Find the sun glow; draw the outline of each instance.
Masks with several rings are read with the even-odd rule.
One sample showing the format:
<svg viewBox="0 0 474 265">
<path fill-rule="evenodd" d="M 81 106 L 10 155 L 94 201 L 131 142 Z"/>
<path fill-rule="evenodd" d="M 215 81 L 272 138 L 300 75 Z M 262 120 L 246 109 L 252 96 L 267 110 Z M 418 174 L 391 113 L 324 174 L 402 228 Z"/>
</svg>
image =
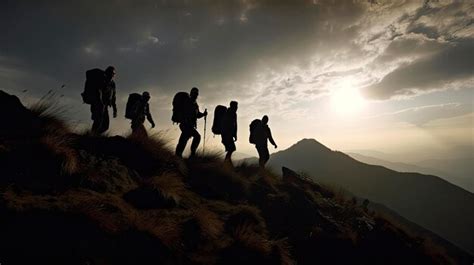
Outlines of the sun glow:
<svg viewBox="0 0 474 265">
<path fill-rule="evenodd" d="M 331 104 L 334 111 L 338 114 L 342 116 L 348 116 L 356 114 L 362 110 L 366 104 L 366 100 L 361 96 L 359 89 L 351 85 L 349 81 L 347 81 L 342 83 L 340 87 L 337 88 L 331 92 Z"/>
</svg>

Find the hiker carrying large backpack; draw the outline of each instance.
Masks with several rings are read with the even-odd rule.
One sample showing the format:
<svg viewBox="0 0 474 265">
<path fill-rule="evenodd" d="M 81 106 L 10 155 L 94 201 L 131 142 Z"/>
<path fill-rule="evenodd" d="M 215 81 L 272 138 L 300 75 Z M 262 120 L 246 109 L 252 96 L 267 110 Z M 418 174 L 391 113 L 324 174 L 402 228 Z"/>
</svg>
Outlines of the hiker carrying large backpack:
<svg viewBox="0 0 474 265">
<path fill-rule="evenodd" d="M 114 66 L 110 66 L 104 71 L 98 68 L 89 70 L 86 73 L 86 80 L 84 90 L 81 95 L 84 103 L 90 105 L 91 113 L 91 117 L 93 121 L 92 132 L 97 134 L 101 134 L 108 130 L 110 122 L 108 111 L 108 107 L 113 107 L 113 117 L 117 117 L 116 96 L 116 87 L 113 79 L 116 73 Z"/>
<path fill-rule="evenodd" d="M 191 98 L 188 92 L 179 92 L 175 94 L 175 95 L 172 102 L 173 109 L 172 110 L 172 117 L 171 119 L 173 123 L 178 123 L 178 124 L 185 121 L 185 119 L 189 118 L 191 110 Z"/>
<path fill-rule="evenodd" d="M 149 93 L 145 91 L 141 94 L 135 93 L 130 94 L 126 105 L 125 118 L 130 119 L 131 121 L 132 134 L 137 135 L 139 134 L 143 136 L 147 136 L 146 130 L 144 126 L 145 118 L 150 122 L 152 128 L 156 127 L 150 111 L 149 103 L 148 103 L 151 97 Z"/>
<path fill-rule="evenodd" d="M 268 125 L 268 120 L 269 122 L 268 116 L 264 115 L 261 121 L 257 119 L 251 122 L 250 126 L 250 133 L 249 142 L 255 145 L 256 148 L 259 155 L 259 164 L 262 169 L 269 159 L 268 140 L 276 148 L 278 148 L 272 136 L 271 131 Z"/>
<path fill-rule="evenodd" d="M 228 109 L 224 106 L 220 105 L 216 107 L 214 113 L 214 117 L 212 129 L 213 133 L 217 135 L 221 135 L 222 143 L 224 145 L 226 153 L 225 161 L 231 162 L 232 153 L 236 150 L 235 141 L 237 141 L 237 115 L 238 103 L 235 101 L 231 101 Z"/>
<path fill-rule="evenodd" d="M 172 121 L 175 123 L 179 123 L 179 127 L 181 131 L 181 134 L 176 149 L 176 155 L 181 157 L 184 150 L 189 139 L 192 137 L 193 139 L 191 146 L 191 157 L 195 156 L 198 147 L 200 142 L 201 136 L 197 130 L 197 119 L 207 116 L 207 110 L 200 112 L 199 107 L 196 101 L 198 97 L 199 93 L 199 88 L 193 87 L 189 94 L 185 92 L 180 92 L 175 95 L 173 99 L 173 110 Z"/>
<path fill-rule="evenodd" d="M 81 93 L 82 99 L 83 99 L 83 103 L 92 105 L 93 104 L 98 103 L 96 102 L 100 100 L 100 91 L 105 84 L 105 73 L 102 69 L 96 68 L 95 69 L 91 69 L 87 71 L 86 72 L 86 80 L 83 93 Z"/>
</svg>

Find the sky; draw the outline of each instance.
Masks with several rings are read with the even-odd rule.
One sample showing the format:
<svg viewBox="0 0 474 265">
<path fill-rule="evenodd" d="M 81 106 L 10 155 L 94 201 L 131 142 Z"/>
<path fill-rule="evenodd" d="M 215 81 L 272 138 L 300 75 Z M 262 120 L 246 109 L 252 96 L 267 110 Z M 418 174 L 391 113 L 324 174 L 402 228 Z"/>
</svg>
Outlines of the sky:
<svg viewBox="0 0 474 265">
<path fill-rule="evenodd" d="M 112 120 L 111 134 L 125 134 L 129 132 L 129 121 L 122 117 L 128 93 L 149 91 L 152 97 L 150 106 L 158 127 L 151 131 L 169 139 L 171 147 L 176 143 L 179 130 L 171 121 L 171 103 L 173 95 L 179 91 L 189 91 L 194 85 L 200 89 L 199 103 L 202 110 L 206 108 L 211 113 L 207 122 L 206 150 L 222 150 L 219 137 L 211 134 L 212 112 L 216 104 L 228 105 L 231 100 L 239 101 L 237 152 L 256 155 L 254 148 L 248 142 L 249 122 L 266 114 L 279 150 L 286 148 L 303 138 L 314 138 L 332 149 L 341 150 L 372 150 L 401 154 L 413 160 L 472 154 L 474 144 L 474 1 L 384 1 L 378 0 L 354 1 L 290 0 L 258 1 L 254 0 L 226 1 L 109 0 L 103 1 L 41 1 L 1 0 L 0 8 L 0 89 L 17 95 L 28 104 L 32 104 L 52 90 L 65 110 L 64 116 L 72 127 L 79 130 L 91 125 L 88 105 L 83 104 L 80 95 L 83 89 L 86 69 L 112 65 L 116 66 L 119 118 Z M 200 120 L 198 129 L 203 133 L 204 121 Z"/>
</svg>

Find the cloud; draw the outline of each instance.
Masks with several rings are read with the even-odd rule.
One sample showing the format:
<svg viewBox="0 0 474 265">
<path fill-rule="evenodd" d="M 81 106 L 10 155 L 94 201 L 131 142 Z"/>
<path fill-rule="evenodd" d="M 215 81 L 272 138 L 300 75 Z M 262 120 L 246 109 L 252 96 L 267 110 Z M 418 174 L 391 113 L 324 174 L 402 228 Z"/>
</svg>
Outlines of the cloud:
<svg viewBox="0 0 474 265">
<path fill-rule="evenodd" d="M 149 35 L 151 36 L 148 36 L 148 40 L 152 42 L 150 43 L 157 44 L 159 43 L 159 39 L 157 37 L 153 36 Z"/>
<path fill-rule="evenodd" d="M 443 103 L 445 104 L 428 105 L 409 108 L 390 113 L 386 113 L 372 117 L 370 119 L 377 119 L 397 121 L 402 121 L 410 123 L 418 126 L 422 126 L 430 122 L 442 119 L 452 118 L 461 116 L 474 112 L 472 105 L 459 103 Z"/>
<path fill-rule="evenodd" d="M 138 40 L 134 43 L 129 45 L 122 46 L 117 48 L 117 51 L 122 53 L 133 52 L 140 53 L 146 51 L 146 50 L 154 47 L 155 46 L 164 45 L 164 44 L 159 38 L 148 33 L 146 33 L 145 36 Z"/>
<path fill-rule="evenodd" d="M 381 51 L 372 63 L 367 65 L 367 69 L 373 73 L 376 81 L 363 89 L 366 96 L 375 99 L 384 100 L 392 98 L 410 97 L 436 90 L 454 88 L 453 84 L 460 84 L 471 81 L 474 77 L 474 55 L 471 51 L 474 47 L 474 4 L 467 1 L 427 1 L 422 5 L 403 14 L 389 24 L 389 34 L 377 33 L 369 41 L 376 43 L 369 47 L 378 46 Z"/>
<path fill-rule="evenodd" d="M 380 82 L 366 88 L 366 94 L 372 98 L 385 99 L 399 95 L 412 95 L 416 94 L 420 91 L 443 89 L 455 81 L 462 81 L 474 78 L 474 43 L 474 39 L 462 39 L 451 43 L 440 52 L 426 58 L 422 58 L 400 66 L 382 78 Z"/>
<path fill-rule="evenodd" d="M 94 44 L 89 44 L 91 45 L 88 45 L 84 47 L 83 48 L 84 52 L 88 55 L 97 56 L 99 56 L 101 53 L 98 47 Z"/>
</svg>

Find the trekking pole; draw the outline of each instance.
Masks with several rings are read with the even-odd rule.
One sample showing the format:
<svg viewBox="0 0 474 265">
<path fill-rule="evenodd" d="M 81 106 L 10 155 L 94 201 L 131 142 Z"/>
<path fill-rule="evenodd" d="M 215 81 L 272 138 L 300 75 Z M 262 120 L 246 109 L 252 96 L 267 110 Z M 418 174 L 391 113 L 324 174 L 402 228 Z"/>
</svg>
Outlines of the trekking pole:
<svg viewBox="0 0 474 265">
<path fill-rule="evenodd" d="M 203 148 L 203 154 L 205 153 L 205 149 L 206 137 L 207 119 L 207 115 L 205 116 L 204 117 L 204 133 Z M 205 109 L 205 112 L 207 112 L 207 109 Z"/>
</svg>

